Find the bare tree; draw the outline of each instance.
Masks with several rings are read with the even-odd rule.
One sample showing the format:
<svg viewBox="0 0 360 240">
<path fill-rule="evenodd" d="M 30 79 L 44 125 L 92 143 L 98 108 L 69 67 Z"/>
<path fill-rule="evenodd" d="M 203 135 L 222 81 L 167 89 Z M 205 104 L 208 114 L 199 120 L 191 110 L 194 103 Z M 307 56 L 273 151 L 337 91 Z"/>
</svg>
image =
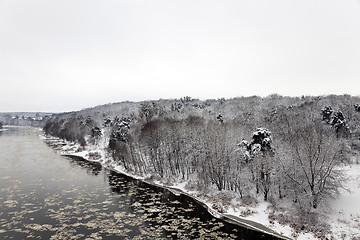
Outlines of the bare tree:
<svg viewBox="0 0 360 240">
<path fill-rule="evenodd" d="M 302 200 L 301 197 L 306 196 L 303 200 L 307 200 L 313 208 L 317 208 L 320 202 L 325 195 L 331 195 L 336 194 L 341 182 L 336 173 L 335 168 L 345 158 L 344 153 L 344 145 L 342 141 L 335 138 L 322 122 L 320 121 L 308 122 L 303 125 L 294 126 L 287 132 L 287 142 L 285 142 L 287 149 L 287 154 L 283 156 L 278 155 L 282 161 L 284 168 L 284 173 L 293 183 L 296 201 Z"/>
</svg>

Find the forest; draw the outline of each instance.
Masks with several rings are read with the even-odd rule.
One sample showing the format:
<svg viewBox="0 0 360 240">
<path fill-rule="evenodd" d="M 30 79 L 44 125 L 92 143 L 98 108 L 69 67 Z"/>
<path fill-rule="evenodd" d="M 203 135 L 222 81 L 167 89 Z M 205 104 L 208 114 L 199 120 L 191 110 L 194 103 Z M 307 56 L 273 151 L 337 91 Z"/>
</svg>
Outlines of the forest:
<svg viewBox="0 0 360 240">
<path fill-rule="evenodd" d="M 200 100 L 189 97 L 177 99 L 162 99 L 154 101 L 113 103 L 70 113 L 54 114 L 45 124 L 44 133 L 78 143 L 82 146 L 104 144 L 104 151 L 128 172 L 163 180 L 170 184 L 180 179 L 187 182 L 188 187 L 205 192 L 215 189 L 223 193 L 232 192 L 245 204 L 251 204 L 259 199 L 271 203 L 274 210 L 273 218 L 280 222 L 290 222 L 294 228 L 324 234 L 328 231 L 326 222 L 320 222 L 316 214 L 318 208 L 326 208 L 329 199 L 336 198 L 344 180 L 340 166 L 357 163 L 360 146 L 360 98 L 348 95 L 339 95 L 288 97 L 275 94 L 265 97 L 254 96 L 229 99 L 218 99 Z M 299 216 L 295 222 L 294 215 Z"/>
</svg>

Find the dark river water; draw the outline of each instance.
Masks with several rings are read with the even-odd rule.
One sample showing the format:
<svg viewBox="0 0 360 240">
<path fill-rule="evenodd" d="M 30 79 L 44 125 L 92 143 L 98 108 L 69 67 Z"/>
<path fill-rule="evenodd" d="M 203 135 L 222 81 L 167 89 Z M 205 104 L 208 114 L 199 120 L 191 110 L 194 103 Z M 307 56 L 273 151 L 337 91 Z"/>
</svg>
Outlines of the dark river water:
<svg viewBox="0 0 360 240">
<path fill-rule="evenodd" d="M 176 196 L 168 191 L 141 182 L 105 169 L 99 165 L 58 155 L 56 151 L 46 145 L 39 137 L 40 131 L 33 128 L 10 127 L 7 131 L 0 131 L 0 239 L 276 239 L 276 238 L 243 228 L 212 217 L 205 209 L 190 198 L 182 195 Z"/>
</svg>

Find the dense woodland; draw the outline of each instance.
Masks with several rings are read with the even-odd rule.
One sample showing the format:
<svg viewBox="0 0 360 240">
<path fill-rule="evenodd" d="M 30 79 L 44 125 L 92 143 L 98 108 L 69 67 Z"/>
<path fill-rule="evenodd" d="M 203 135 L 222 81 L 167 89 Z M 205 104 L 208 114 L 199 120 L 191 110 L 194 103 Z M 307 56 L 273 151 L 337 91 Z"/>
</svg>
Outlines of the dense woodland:
<svg viewBox="0 0 360 240">
<path fill-rule="evenodd" d="M 46 123 L 44 131 L 48 134 L 79 143 L 83 146 L 100 144 L 105 138 L 106 150 L 127 171 L 166 180 L 170 183 L 178 179 L 188 180 L 189 184 L 198 190 L 216 189 L 220 191 L 232 191 L 245 201 L 261 198 L 272 203 L 275 209 L 281 206 L 277 203 L 287 202 L 300 214 L 310 214 L 319 207 L 326 205 L 327 199 L 337 196 L 343 180 L 340 166 L 357 161 L 357 155 L 360 148 L 360 98 L 347 95 L 285 97 L 275 94 L 264 98 L 255 96 L 230 99 L 217 99 L 202 101 L 188 97 L 170 100 L 149 101 L 136 103 L 128 102 L 109 104 L 75 112 L 53 115 Z"/>
</svg>

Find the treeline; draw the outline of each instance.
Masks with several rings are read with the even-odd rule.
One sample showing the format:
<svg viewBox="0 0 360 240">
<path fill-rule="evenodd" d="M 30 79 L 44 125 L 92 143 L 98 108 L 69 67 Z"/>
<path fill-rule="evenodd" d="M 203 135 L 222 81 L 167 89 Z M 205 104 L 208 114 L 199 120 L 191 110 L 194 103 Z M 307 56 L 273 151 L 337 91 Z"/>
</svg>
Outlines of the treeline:
<svg viewBox="0 0 360 240">
<path fill-rule="evenodd" d="M 218 190 L 228 190 L 238 193 L 241 198 L 245 198 L 261 196 L 264 200 L 274 202 L 281 200 L 289 200 L 302 212 L 308 212 L 324 203 L 327 198 L 337 194 L 342 181 L 341 174 L 336 167 L 340 164 L 349 162 L 352 154 L 360 149 L 359 139 L 360 135 L 359 123 L 360 117 L 359 106 L 359 98 L 348 96 L 333 96 L 292 98 L 272 95 L 266 98 L 252 97 L 227 100 L 223 99 L 202 101 L 192 99 L 188 97 L 176 100 L 166 100 L 137 103 L 126 103 L 126 110 L 118 104 L 54 116 L 45 124 L 44 131 L 49 134 L 82 144 L 96 144 L 103 137 L 107 143 L 107 150 L 114 159 L 128 171 L 139 174 L 148 175 L 171 182 L 181 178 L 188 181 L 190 185 L 204 191 L 214 187 Z M 121 111 L 116 112 L 117 106 Z"/>
<path fill-rule="evenodd" d="M 68 141 L 75 142 L 79 143 L 82 146 L 86 146 L 87 142 L 84 138 L 88 137 L 90 143 L 94 144 L 96 139 L 98 139 L 101 135 L 101 131 L 99 127 L 97 127 L 97 123 L 89 117 L 85 118 L 82 115 L 77 117 L 72 117 L 65 119 L 60 117 L 56 117 L 46 122 L 45 126 L 43 128 L 46 134 L 59 137 Z"/>
<path fill-rule="evenodd" d="M 0 120 L 3 124 L 3 125 L 24 126 L 43 127 L 52 114 L 50 113 L 40 113 L 24 112 L 20 112 L 18 113 L 0 113 Z"/>
</svg>

